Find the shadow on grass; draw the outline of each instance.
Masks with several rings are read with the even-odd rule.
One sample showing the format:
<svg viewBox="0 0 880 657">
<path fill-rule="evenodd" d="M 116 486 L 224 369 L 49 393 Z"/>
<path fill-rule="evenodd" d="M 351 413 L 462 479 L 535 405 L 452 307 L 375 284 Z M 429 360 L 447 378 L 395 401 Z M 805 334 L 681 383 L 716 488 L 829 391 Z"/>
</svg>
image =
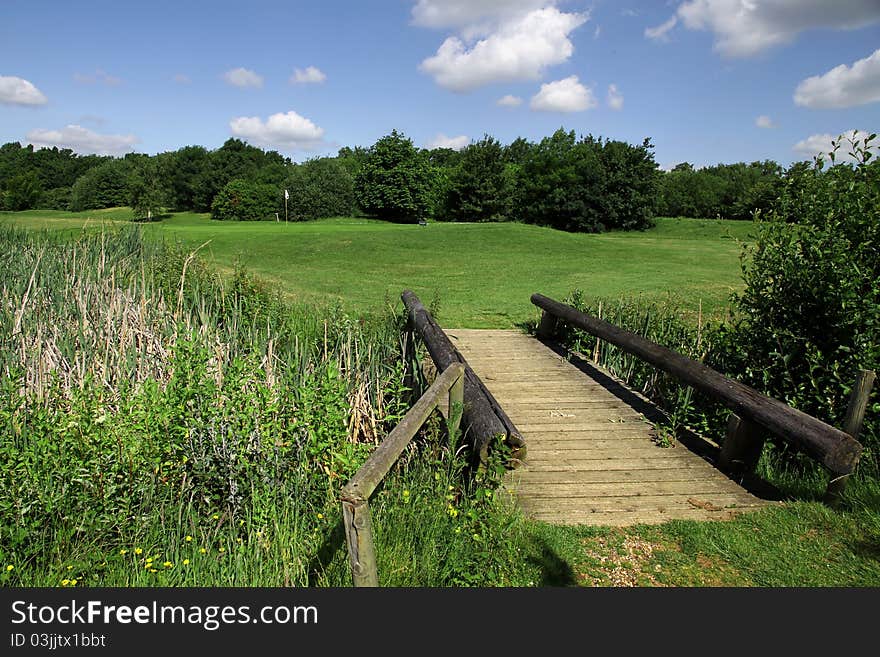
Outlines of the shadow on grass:
<svg viewBox="0 0 880 657">
<path fill-rule="evenodd" d="M 525 558 L 528 563 L 540 569 L 540 581 L 536 583 L 540 586 L 576 586 L 577 583 L 574 572 L 568 562 L 563 559 L 542 539 L 537 538 L 533 540 L 533 554 Z"/>
<path fill-rule="evenodd" d="M 316 554 L 309 563 L 308 570 L 308 584 L 310 587 L 319 586 L 323 575 L 332 562 L 335 556 L 343 547 L 345 539 L 344 525 L 341 518 L 327 534 Z"/>
</svg>

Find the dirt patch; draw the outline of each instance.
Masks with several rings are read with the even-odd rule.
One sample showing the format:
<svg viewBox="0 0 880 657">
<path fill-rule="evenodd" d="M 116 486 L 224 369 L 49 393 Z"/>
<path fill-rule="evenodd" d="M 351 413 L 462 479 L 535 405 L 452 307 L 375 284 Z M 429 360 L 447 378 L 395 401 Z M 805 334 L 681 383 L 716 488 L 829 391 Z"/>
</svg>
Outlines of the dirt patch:
<svg viewBox="0 0 880 657">
<path fill-rule="evenodd" d="M 661 566 L 651 564 L 655 551 L 664 548 L 638 536 L 626 536 L 620 545 L 615 545 L 612 537 L 599 537 L 585 542 L 585 555 L 596 564 L 597 573 L 582 573 L 578 576 L 584 585 L 595 586 L 609 585 L 619 587 L 656 586 L 667 586 L 657 580 L 654 573 L 660 572 Z"/>
</svg>

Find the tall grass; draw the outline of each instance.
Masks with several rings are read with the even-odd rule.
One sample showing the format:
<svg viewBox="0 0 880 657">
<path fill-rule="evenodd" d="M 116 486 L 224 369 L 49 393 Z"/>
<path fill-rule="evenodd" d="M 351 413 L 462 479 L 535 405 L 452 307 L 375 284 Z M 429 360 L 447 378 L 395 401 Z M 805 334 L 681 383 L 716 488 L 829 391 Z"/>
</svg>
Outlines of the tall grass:
<svg viewBox="0 0 880 657">
<path fill-rule="evenodd" d="M 33 585 L 303 585 L 311 583 L 347 583 L 342 546 L 331 541 L 339 516 L 336 494 L 374 446 L 407 410 L 410 401 L 401 358 L 401 316 L 390 314 L 351 317 L 339 307 L 292 306 L 241 269 L 225 280 L 204 266 L 196 253 L 171 244 L 145 240 L 139 228 L 83 233 L 74 239 L 1 227 L 0 232 L 0 372 L 0 559 L 3 583 Z M 442 511 L 404 533 L 386 532 L 388 554 L 401 553 L 395 545 L 423 532 L 454 546 L 459 536 Z M 442 457 L 410 459 L 406 480 L 465 490 L 438 469 L 438 463 L 454 463 L 455 454 L 437 447 Z M 481 552 L 473 536 L 462 553 Z M 490 517 L 494 511 L 483 505 L 475 518 Z M 380 504 L 394 518 L 398 504 Z M 434 584 L 453 582 L 450 575 L 430 580 Z M 436 426 L 431 439 L 438 445 L 442 432 Z M 444 572 L 436 562 L 427 572 Z"/>
</svg>

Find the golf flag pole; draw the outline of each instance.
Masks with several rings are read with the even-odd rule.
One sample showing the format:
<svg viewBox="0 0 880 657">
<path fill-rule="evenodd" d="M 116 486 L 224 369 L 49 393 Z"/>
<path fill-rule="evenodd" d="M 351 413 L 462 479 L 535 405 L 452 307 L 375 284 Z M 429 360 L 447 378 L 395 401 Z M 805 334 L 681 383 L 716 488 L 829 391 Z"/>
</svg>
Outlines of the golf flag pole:
<svg viewBox="0 0 880 657">
<path fill-rule="evenodd" d="M 288 206 L 289 192 L 286 188 L 284 191 L 285 205 L 285 222 L 288 222 Z"/>
</svg>

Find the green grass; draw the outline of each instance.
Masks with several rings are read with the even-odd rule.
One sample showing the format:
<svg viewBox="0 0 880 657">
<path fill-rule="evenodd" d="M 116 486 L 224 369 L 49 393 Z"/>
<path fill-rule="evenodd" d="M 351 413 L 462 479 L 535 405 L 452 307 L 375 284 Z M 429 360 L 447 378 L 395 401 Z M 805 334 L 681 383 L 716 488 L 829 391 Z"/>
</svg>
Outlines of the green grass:
<svg viewBox="0 0 880 657">
<path fill-rule="evenodd" d="M 201 253 L 222 270 L 231 271 L 237 262 L 261 278 L 278 284 L 291 299 L 308 302 L 338 299 L 351 311 L 362 312 L 390 303 L 397 307 L 401 290 L 411 288 L 427 303 L 439 298 L 439 320 L 445 325 L 477 328 L 510 327 L 534 319 L 537 313 L 528 298 L 536 291 L 558 299 L 577 287 L 593 298 L 616 298 L 639 295 L 651 300 L 675 299 L 687 312 L 696 314 L 701 303 L 705 314 L 724 315 L 730 293 L 742 288 L 739 265 L 740 241 L 748 238 L 751 222 L 659 218 L 657 227 L 646 232 L 575 234 L 515 223 L 476 224 L 432 223 L 426 227 L 355 218 L 342 218 L 300 223 L 251 222 L 231 223 L 212 222 L 207 215 L 182 213 L 148 225 L 150 232 L 181 240 L 193 248 L 211 240 Z M 0 214 L 0 221 L 40 228 L 74 228 L 103 221 L 127 221 L 131 214 L 126 208 L 78 213 L 43 211 Z"/>
</svg>

